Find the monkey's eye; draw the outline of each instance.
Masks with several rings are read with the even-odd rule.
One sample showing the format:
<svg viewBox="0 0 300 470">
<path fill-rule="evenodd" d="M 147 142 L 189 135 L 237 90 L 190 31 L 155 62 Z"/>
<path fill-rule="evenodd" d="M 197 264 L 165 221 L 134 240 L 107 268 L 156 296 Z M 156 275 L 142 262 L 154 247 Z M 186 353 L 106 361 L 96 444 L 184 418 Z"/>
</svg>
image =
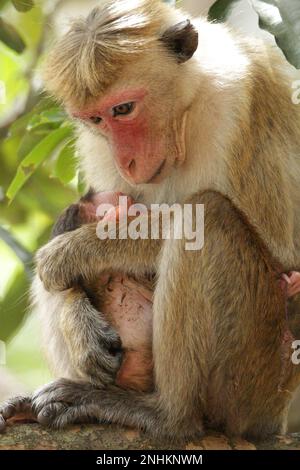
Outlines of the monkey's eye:
<svg viewBox="0 0 300 470">
<path fill-rule="evenodd" d="M 122 116 L 128 115 L 133 111 L 135 103 L 134 102 L 130 102 L 128 103 L 124 103 L 119 105 L 112 108 L 113 113 L 113 117 Z"/>
<path fill-rule="evenodd" d="M 98 116 L 93 116 L 88 119 L 94 124 L 97 125 L 101 123 L 102 122 L 102 118 Z"/>
</svg>

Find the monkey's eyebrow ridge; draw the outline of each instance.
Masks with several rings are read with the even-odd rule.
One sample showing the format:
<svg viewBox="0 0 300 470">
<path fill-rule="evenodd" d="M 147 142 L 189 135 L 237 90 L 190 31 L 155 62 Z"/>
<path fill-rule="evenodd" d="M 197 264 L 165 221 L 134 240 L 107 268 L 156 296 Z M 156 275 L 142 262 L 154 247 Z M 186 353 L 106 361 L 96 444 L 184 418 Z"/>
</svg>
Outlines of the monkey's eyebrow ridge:
<svg viewBox="0 0 300 470">
<path fill-rule="evenodd" d="M 91 106 L 81 110 L 71 110 L 71 115 L 76 118 L 87 119 L 94 116 L 101 117 L 101 115 L 106 113 L 107 109 L 120 105 L 129 101 L 133 102 L 135 101 L 142 100 L 147 94 L 147 90 L 144 88 L 135 88 L 131 89 L 128 89 L 124 91 L 117 92 L 99 100 L 98 103 L 94 104 Z"/>
</svg>

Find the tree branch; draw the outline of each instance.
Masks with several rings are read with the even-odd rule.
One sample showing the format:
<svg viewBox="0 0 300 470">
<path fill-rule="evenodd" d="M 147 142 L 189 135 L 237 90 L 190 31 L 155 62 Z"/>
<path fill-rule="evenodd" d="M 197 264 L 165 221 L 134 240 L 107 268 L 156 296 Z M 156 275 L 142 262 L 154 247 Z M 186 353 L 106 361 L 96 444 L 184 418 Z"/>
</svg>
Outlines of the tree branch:
<svg viewBox="0 0 300 470">
<path fill-rule="evenodd" d="M 5 227 L 0 226 L 0 239 L 2 239 L 14 252 L 18 257 L 23 264 L 26 272 L 29 277 L 31 277 L 31 273 L 32 271 L 31 267 L 32 259 L 32 254 L 23 247 L 14 237 L 9 231 L 4 228 Z"/>
<path fill-rule="evenodd" d="M 58 431 L 43 429 L 37 424 L 16 424 L 9 425 L 4 433 L 0 435 L 0 450 L 100 450 L 152 450 L 246 450 L 266 449 L 281 450 L 300 450 L 300 433 L 280 437 L 276 437 L 258 443 L 250 442 L 240 438 L 230 438 L 218 433 L 210 433 L 203 438 L 186 444 L 179 444 L 175 445 L 161 440 L 157 441 L 149 439 L 147 436 L 134 430 L 113 425 L 102 425 L 74 426 L 66 430 Z"/>
</svg>

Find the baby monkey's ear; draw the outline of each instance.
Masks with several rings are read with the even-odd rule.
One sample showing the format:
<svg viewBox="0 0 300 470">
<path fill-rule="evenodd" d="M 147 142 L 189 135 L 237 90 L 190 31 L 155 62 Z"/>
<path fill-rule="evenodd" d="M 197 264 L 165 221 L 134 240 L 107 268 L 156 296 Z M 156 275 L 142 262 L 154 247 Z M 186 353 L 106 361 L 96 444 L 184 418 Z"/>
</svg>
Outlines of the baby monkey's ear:
<svg viewBox="0 0 300 470">
<path fill-rule="evenodd" d="M 189 19 L 188 19 L 170 27 L 164 32 L 160 39 L 165 45 L 168 49 L 174 53 L 177 59 L 178 63 L 183 63 L 189 60 L 194 54 L 197 49 L 198 45 L 198 32 L 192 24 Z"/>
</svg>

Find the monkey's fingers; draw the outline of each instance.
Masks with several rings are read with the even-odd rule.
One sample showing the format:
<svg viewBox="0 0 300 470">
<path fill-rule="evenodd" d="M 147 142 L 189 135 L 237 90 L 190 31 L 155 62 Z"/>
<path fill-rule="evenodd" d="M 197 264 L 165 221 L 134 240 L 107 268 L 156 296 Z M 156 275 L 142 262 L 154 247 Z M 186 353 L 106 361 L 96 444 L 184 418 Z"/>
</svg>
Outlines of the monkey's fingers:
<svg viewBox="0 0 300 470">
<path fill-rule="evenodd" d="M 76 308 L 78 312 L 84 312 L 84 321 L 78 323 L 78 330 L 72 329 L 69 334 L 65 326 L 64 334 L 69 335 L 68 346 L 72 361 L 73 366 L 80 377 L 95 384 L 102 385 L 114 382 L 116 376 L 122 362 L 123 356 L 123 352 L 121 339 L 117 331 L 112 326 L 107 319 L 106 315 L 95 309 L 91 304 L 89 299 L 85 296 L 79 295 L 76 302 Z M 76 313 L 72 307 L 70 311 L 67 307 L 63 313 L 68 318 Z"/>
<path fill-rule="evenodd" d="M 6 426 L 6 422 L 2 416 L 0 414 L 0 433 L 3 432 Z"/>
<path fill-rule="evenodd" d="M 287 287 L 287 293 L 288 297 L 292 297 L 297 294 L 300 293 L 300 273 L 295 271 L 293 271 L 288 274 L 282 274 L 281 279 L 286 283 Z"/>
<path fill-rule="evenodd" d="M 115 349 L 115 346 L 111 346 L 107 349 L 102 348 L 99 346 L 98 350 L 90 350 L 83 356 L 81 360 L 78 360 L 78 369 L 81 373 L 80 375 L 84 378 L 90 380 L 94 384 L 109 384 L 114 382 L 123 360 L 123 353 L 122 349 Z"/>
<path fill-rule="evenodd" d="M 292 284 L 292 285 L 288 287 L 288 296 L 291 297 L 292 297 L 300 293 L 300 282 L 295 283 L 297 284 Z"/>
<path fill-rule="evenodd" d="M 12 419 L 15 421 L 27 419 L 33 419 L 32 406 L 32 402 L 30 397 L 16 397 L 9 400 L 3 404 L 0 408 L 0 432 L 4 430 L 6 426 L 7 421 Z"/>
</svg>

